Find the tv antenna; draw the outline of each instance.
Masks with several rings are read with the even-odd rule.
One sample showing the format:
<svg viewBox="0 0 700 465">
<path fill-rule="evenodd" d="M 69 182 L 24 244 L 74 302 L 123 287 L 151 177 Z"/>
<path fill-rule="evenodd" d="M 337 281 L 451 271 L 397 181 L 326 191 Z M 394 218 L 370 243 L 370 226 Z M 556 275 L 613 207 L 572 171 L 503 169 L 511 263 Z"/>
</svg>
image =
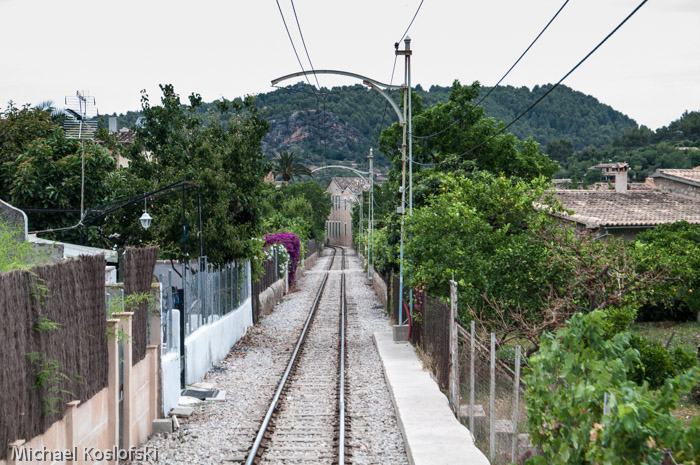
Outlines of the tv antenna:
<svg viewBox="0 0 700 465">
<path fill-rule="evenodd" d="M 65 103 L 67 107 L 64 111 L 65 116 L 64 123 L 65 136 L 70 139 L 79 139 L 81 143 L 81 191 L 80 214 L 80 221 L 82 222 L 84 211 L 85 162 L 85 140 L 94 140 L 98 125 L 97 117 L 98 113 L 94 97 L 85 92 L 77 91 L 75 96 L 65 96 Z"/>
</svg>

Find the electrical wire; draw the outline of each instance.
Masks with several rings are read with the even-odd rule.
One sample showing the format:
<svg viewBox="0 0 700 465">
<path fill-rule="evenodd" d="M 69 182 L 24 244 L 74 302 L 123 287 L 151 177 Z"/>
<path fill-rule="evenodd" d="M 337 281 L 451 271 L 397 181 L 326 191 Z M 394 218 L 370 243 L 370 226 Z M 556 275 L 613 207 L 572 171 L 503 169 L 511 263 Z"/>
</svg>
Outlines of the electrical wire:
<svg viewBox="0 0 700 465">
<path fill-rule="evenodd" d="M 517 65 L 553 22 L 568 3 L 571 0 L 565 0 L 565 1 L 554 15 L 520 56 L 494 86 L 471 107 L 467 115 L 459 118 L 449 125 L 441 130 L 426 136 L 418 136 L 411 133 L 410 136 L 416 139 L 429 139 L 445 132 L 461 122 L 472 113 L 473 109 L 479 106 L 501 83 Z"/>
<path fill-rule="evenodd" d="M 423 4 L 424 0 L 421 0 L 421 1 L 413 17 L 406 30 L 399 41 L 398 42 L 400 43 L 408 33 L 420 10 Z"/>
<path fill-rule="evenodd" d="M 277 5 L 286 31 L 299 65 L 304 73 L 306 72 L 298 54 L 297 50 L 292 38 L 286 22 L 285 18 L 278 0 L 275 1 Z M 309 86 L 313 87 L 309 80 L 308 76 L 305 75 L 305 77 L 309 85 Z"/>
<path fill-rule="evenodd" d="M 582 59 L 555 84 L 525 110 L 514 119 L 490 137 L 461 154 L 444 161 L 440 164 L 468 155 L 497 137 L 503 133 L 537 105 L 555 89 L 594 53 L 632 17 L 649 0 L 644 0 L 621 22 L 600 42 Z"/>
<path fill-rule="evenodd" d="M 305 52 L 315 79 L 317 85 L 320 91 L 321 87 L 317 76 L 314 69 L 307 47 L 305 41 L 299 21 L 293 0 L 290 0 L 294 15 L 295 19 L 299 32 Z"/>
<path fill-rule="evenodd" d="M 395 49 L 398 49 L 400 43 L 405 37 L 409 31 L 417 16 L 425 0 L 421 0 L 421 1 L 413 17 L 405 31 L 399 40 L 395 44 Z M 381 133 L 384 123 L 388 108 L 388 102 L 385 102 L 385 107 L 382 118 L 382 121 L 379 127 L 377 138 L 378 139 Z M 393 81 L 395 73 L 396 66 L 398 55 L 395 55 L 394 63 L 393 64 L 390 82 L 390 86 L 393 85 Z"/>
<path fill-rule="evenodd" d="M 325 133 L 326 128 L 325 121 L 325 96 L 323 96 L 323 111 L 319 117 L 317 117 L 317 128 L 319 125 L 318 121 L 323 121 L 320 123 L 319 138 L 319 149 L 321 153 L 321 156 L 325 158 L 327 143 Z M 321 87 L 306 45 L 305 41 L 293 0 L 290 0 L 298 29 L 306 55 L 318 88 L 320 92 Z M 318 101 L 318 96 L 316 96 L 317 100 L 316 104 L 317 108 L 317 113 L 319 108 Z"/>
</svg>

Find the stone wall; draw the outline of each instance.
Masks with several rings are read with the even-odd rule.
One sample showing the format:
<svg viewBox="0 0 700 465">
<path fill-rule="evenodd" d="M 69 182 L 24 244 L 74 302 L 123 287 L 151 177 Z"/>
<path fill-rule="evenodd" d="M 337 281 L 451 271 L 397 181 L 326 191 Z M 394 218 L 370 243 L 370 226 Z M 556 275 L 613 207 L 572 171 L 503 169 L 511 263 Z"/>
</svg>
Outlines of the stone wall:
<svg viewBox="0 0 700 465">
<path fill-rule="evenodd" d="M 654 184 L 657 189 L 664 192 L 695 200 L 700 201 L 700 188 L 686 183 L 680 182 L 658 176 L 654 178 Z"/>
</svg>

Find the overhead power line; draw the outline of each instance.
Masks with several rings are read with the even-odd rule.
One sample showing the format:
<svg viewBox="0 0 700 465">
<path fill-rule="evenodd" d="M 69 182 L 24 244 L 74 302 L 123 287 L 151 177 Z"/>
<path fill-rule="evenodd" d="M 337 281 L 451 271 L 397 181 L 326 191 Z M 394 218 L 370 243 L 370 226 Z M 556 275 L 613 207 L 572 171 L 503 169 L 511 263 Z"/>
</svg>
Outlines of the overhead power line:
<svg viewBox="0 0 700 465">
<path fill-rule="evenodd" d="M 285 18 L 278 0 L 275 1 L 277 5 L 286 31 L 291 45 L 292 45 L 293 50 L 299 64 L 303 72 L 306 72 L 303 65 L 298 54 L 296 47 L 292 38 L 286 22 Z M 308 77 L 305 75 L 306 80 L 311 87 L 313 87 Z"/>
<path fill-rule="evenodd" d="M 421 0 L 421 1 L 414 15 L 407 28 L 401 37 L 398 42 L 400 43 L 406 36 L 409 31 L 419 12 L 423 4 L 424 0 Z"/>
<path fill-rule="evenodd" d="M 545 98 L 592 55 L 611 37 L 649 0 L 644 0 L 621 22 L 600 42 L 569 71 L 555 84 L 525 110 L 510 122 L 492 136 L 480 143 L 459 155 L 443 162 L 452 161 L 458 157 L 462 157 L 468 155 L 489 142 L 499 135 L 503 133 L 537 105 Z"/>
<path fill-rule="evenodd" d="M 405 38 L 416 18 L 425 0 L 421 0 L 415 13 L 405 31 L 401 37 L 394 45 L 396 50 L 398 49 L 400 42 Z M 388 102 L 385 102 L 385 107 L 383 112 L 382 121 L 379 127 L 379 132 L 377 136 L 377 140 L 381 133 L 382 127 L 383 127 L 388 108 Z M 393 85 L 393 80 L 394 78 L 398 55 L 395 54 L 394 59 L 390 81 L 390 85 Z"/>
<path fill-rule="evenodd" d="M 326 104 L 325 95 L 322 95 L 323 101 L 323 111 L 320 118 L 318 116 L 319 107 L 318 96 L 316 93 L 317 123 L 317 127 L 321 126 L 319 130 L 319 151 L 323 153 L 319 155 L 325 156 L 326 141 L 325 132 L 326 127 L 325 123 L 326 109 Z M 298 29 L 306 55 L 319 91 L 320 92 L 321 87 L 308 51 L 293 0 L 290 0 Z"/>
<path fill-rule="evenodd" d="M 520 56 L 499 80 L 490 90 L 475 103 L 466 115 L 456 120 L 446 127 L 432 134 L 424 136 L 418 136 L 413 134 L 409 134 L 415 139 L 429 139 L 445 132 L 461 122 L 468 116 L 470 115 L 474 108 L 478 107 L 501 83 L 517 65 L 553 22 L 568 3 L 570 0 L 566 0 L 561 6 L 550 20 Z"/>
<path fill-rule="evenodd" d="M 317 85 L 320 91 L 320 85 L 311 60 L 305 41 L 299 21 L 293 0 L 290 0 L 294 15 L 295 19 L 299 32 L 305 52 L 315 79 Z"/>
</svg>

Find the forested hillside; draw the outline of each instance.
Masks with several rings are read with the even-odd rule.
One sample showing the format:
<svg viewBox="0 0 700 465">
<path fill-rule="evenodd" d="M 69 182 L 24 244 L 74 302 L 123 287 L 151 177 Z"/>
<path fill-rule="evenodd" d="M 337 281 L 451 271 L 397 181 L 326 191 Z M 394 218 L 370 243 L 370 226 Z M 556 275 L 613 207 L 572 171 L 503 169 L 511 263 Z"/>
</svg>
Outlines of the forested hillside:
<svg viewBox="0 0 700 465">
<path fill-rule="evenodd" d="M 310 86 L 301 82 L 292 86 L 257 95 L 256 103 L 262 114 L 271 124 L 271 129 L 263 141 L 263 150 L 268 158 L 283 150 L 296 151 L 306 163 L 317 165 L 339 161 L 364 165 L 366 154 L 370 147 L 375 147 L 381 130 L 397 120 L 395 114 L 378 93 L 361 85 L 334 87 L 315 94 Z M 531 136 L 544 147 L 553 139 L 569 140 L 577 151 L 590 146 L 600 147 L 611 143 L 629 129 L 638 127 L 634 121 L 594 98 L 562 85 L 510 129 L 520 139 Z M 534 88 L 505 86 L 497 88 L 483 103 L 487 116 L 499 121 L 509 121 L 526 108 L 548 89 L 548 85 Z M 427 90 L 418 85 L 414 90 L 425 108 L 439 101 L 446 102 L 450 87 L 432 86 Z M 141 112 L 130 112 L 120 117 L 120 126 L 132 127 Z M 203 104 L 198 111 L 203 113 L 212 112 L 214 103 Z M 376 162 L 379 167 L 388 167 L 388 161 L 379 153 Z M 400 103 L 400 93 L 395 91 L 392 95 Z M 490 89 L 481 88 L 482 95 Z M 228 114 L 217 117 L 226 119 Z"/>
<path fill-rule="evenodd" d="M 630 166 L 629 175 L 633 181 L 640 181 L 660 168 L 690 169 L 700 165 L 700 112 L 685 112 L 680 118 L 655 131 L 644 126 L 632 128 L 617 138 L 610 144 L 598 147 L 588 147 L 578 152 L 569 139 L 552 139 L 545 148 L 546 153 L 562 166 L 554 177 L 572 178 L 577 185 L 579 181 L 590 183 L 600 181 L 601 172 L 587 169 L 601 162 L 627 162 Z"/>
</svg>

